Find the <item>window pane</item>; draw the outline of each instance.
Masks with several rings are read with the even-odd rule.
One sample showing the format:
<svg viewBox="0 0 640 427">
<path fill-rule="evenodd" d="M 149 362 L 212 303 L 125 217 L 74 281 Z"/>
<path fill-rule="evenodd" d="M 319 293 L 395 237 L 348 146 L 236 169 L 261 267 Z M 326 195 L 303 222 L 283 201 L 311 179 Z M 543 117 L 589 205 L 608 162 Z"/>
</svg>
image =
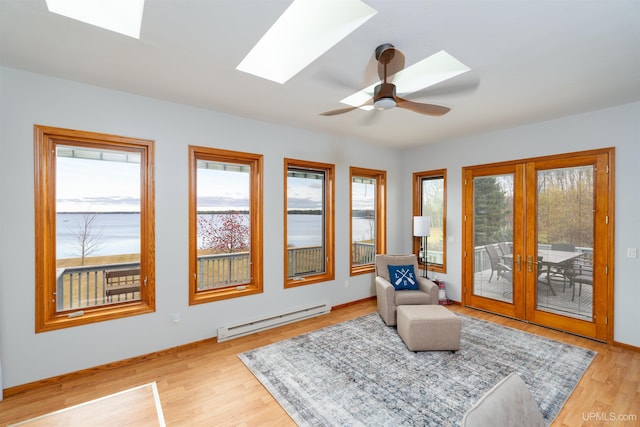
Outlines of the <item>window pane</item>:
<svg viewBox="0 0 640 427">
<path fill-rule="evenodd" d="M 537 282 L 536 309 L 589 321 L 593 318 L 594 312 L 593 296 L 594 286 L 594 265 L 593 261 L 594 235 L 595 167 L 590 165 L 537 171 L 537 243 L 540 275 Z"/>
<path fill-rule="evenodd" d="M 444 262 L 444 185 L 444 178 L 441 176 L 433 177 L 423 178 L 421 182 L 421 192 L 422 198 L 421 211 L 421 215 L 430 217 L 430 234 L 427 240 L 427 252 L 428 262 L 430 266 L 436 265 L 443 266 Z"/>
<path fill-rule="evenodd" d="M 194 305 L 255 294 L 263 292 L 262 243 L 262 203 L 263 198 L 262 155 L 189 145 L 189 304 Z"/>
<path fill-rule="evenodd" d="M 57 144 L 55 165 L 56 223 L 55 241 L 56 245 L 57 291 L 57 311 L 97 306 L 122 301 L 140 301 L 141 195 L 141 158 L 139 153 L 99 148 L 90 148 Z"/>
<path fill-rule="evenodd" d="M 515 174 L 503 174 L 486 176 L 474 177 L 473 182 L 473 201 L 474 275 L 473 294 L 488 298 L 513 303 L 513 277 L 512 273 L 513 257 L 514 194 L 515 182 Z"/>
<path fill-rule="evenodd" d="M 41 332 L 147 313 L 155 312 L 155 269 L 154 170 L 154 141 L 119 136 L 35 125 L 34 139 L 35 183 L 35 235 L 36 331 Z"/>
<path fill-rule="evenodd" d="M 197 160 L 197 272 L 197 291 L 215 289 L 250 283 L 251 277 L 250 191 L 251 170 L 249 165 L 221 162 Z"/>
<path fill-rule="evenodd" d="M 376 210 L 377 202 L 376 198 L 377 186 L 377 182 L 375 178 L 357 176 L 353 176 L 351 188 L 352 192 L 351 196 L 352 210 L 351 214 L 352 252 L 352 265 L 373 264 L 376 252 Z"/>
<path fill-rule="evenodd" d="M 325 194 L 326 176 L 324 171 L 317 171 L 293 168 L 289 168 L 287 174 L 287 254 L 288 264 L 287 277 L 295 277 L 322 273 L 326 272 L 325 255 Z"/>
</svg>

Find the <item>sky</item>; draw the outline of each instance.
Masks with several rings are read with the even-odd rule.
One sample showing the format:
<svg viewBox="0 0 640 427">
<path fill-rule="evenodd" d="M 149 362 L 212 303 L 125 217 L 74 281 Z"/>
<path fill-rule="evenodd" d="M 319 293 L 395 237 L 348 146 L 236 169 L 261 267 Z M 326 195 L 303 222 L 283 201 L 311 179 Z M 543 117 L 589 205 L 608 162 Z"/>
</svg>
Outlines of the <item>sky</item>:
<svg viewBox="0 0 640 427">
<path fill-rule="evenodd" d="M 140 165 L 136 163 L 129 163 L 65 157 L 57 157 L 56 191 L 57 212 L 140 212 Z M 236 172 L 207 169 L 198 169 L 198 210 L 233 210 L 248 209 L 249 189 L 249 175 L 245 172 Z M 318 180 L 289 177 L 287 181 L 288 187 L 288 209 L 320 209 L 322 204 L 322 181 Z M 375 187 L 370 184 L 353 183 L 353 209 L 372 209 L 372 195 Z"/>
<path fill-rule="evenodd" d="M 57 157 L 56 182 L 57 212 L 140 212 L 140 165 L 136 163 L 130 163 L 63 157 Z"/>
</svg>

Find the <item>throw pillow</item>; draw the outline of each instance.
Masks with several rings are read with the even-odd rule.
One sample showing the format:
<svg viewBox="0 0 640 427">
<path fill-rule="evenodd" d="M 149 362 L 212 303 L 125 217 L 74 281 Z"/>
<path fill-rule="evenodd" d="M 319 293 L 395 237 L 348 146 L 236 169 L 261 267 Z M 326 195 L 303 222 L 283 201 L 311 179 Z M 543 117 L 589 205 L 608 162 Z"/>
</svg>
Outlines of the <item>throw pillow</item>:
<svg viewBox="0 0 640 427">
<path fill-rule="evenodd" d="M 419 289 L 417 281 L 415 274 L 413 265 L 388 265 L 389 272 L 392 284 L 396 290 L 417 290 Z"/>
</svg>

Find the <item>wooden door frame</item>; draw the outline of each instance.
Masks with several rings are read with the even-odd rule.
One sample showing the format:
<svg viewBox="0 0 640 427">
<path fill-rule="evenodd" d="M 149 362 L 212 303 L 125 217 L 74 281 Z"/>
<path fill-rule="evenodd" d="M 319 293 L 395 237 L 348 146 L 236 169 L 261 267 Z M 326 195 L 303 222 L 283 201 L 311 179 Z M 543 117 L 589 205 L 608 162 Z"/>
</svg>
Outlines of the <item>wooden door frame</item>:
<svg viewBox="0 0 640 427">
<path fill-rule="evenodd" d="M 605 287 L 598 298 L 594 297 L 594 313 L 604 313 L 605 319 L 596 319 L 568 332 L 586 336 L 613 344 L 614 316 L 614 275 L 615 173 L 615 147 L 524 159 L 466 167 L 462 167 L 463 191 L 463 198 L 462 220 L 463 224 L 462 265 L 462 306 L 472 306 L 473 276 L 473 257 L 466 248 L 473 242 L 473 193 L 466 185 L 472 185 L 472 173 L 492 170 L 499 171 L 508 166 L 522 165 L 530 170 L 524 171 L 524 180 L 535 180 L 534 165 L 551 164 L 556 161 L 560 164 L 585 164 L 585 159 L 596 157 L 595 163 L 596 181 L 594 228 L 594 249 L 598 248 L 599 257 L 597 262 L 596 269 L 599 278 L 598 283 L 603 283 Z M 503 304 L 487 303 L 482 309 L 491 310 L 495 304 L 498 313 L 550 327 L 564 330 L 562 322 L 557 321 L 560 316 L 542 312 L 524 313 L 519 317 L 520 310 L 513 309 L 513 313 L 505 313 Z M 514 242 L 516 239 L 515 221 L 524 220 L 535 212 L 536 197 L 527 194 L 522 218 L 518 218 L 514 210 Z M 526 243 L 522 254 L 536 253 L 536 239 L 520 239 Z M 536 236 L 535 221 L 526 221 L 526 230 L 522 231 L 528 236 Z M 516 290 L 519 286 L 517 275 L 513 273 L 514 287 L 514 304 L 516 301 Z M 535 290 L 532 286 L 525 291 L 529 294 L 525 298 L 535 298 Z M 606 189 L 599 188 L 596 184 L 605 182 Z M 532 182 L 523 182 L 523 186 L 528 185 L 531 189 Z M 526 279 L 532 281 L 530 276 Z"/>
<path fill-rule="evenodd" d="M 463 168 L 463 183 L 464 187 L 463 206 L 463 275 L 462 306 L 473 306 L 475 301 L 482 300 L 482 308 L 495 313 L 518 319 L 524 318 L 524 297 L 523 286 L 517 286 L 522 279 L 520 275 L 512 274 L 513 284 L 513 294 L 512 303 L 484 298 L 473 295 L 474 274 L 473 269 L 473 255 L 467 251 L 465 242 L 469 241 L 473 242 L 473 192 L 468 190 L 473 184 L 473 177 L 502 175 L 513 174 L 514 178 L 514 219 L 513 240 L 516 244 L 513 253 L 522 252 L 521 243 L 524 237 L 523 232 L 524 204 L 522 199 L 523 193 L 523 166 L 515 162 L 510 162 L 506 164 L 497 164 L 467 168 Z"/>
</svg>

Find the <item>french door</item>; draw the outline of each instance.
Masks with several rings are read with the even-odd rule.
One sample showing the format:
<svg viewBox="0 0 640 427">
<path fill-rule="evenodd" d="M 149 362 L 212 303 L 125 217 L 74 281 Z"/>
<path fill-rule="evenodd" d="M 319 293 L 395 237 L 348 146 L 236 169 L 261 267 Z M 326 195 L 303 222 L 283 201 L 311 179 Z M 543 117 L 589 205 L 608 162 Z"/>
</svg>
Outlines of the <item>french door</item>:
<svg viewBox="0 0 640 427">
<path fill-rule="evenodd" d="M 464 217 L 463 304 L 496 313 L 604 341 L 612 340 L 613 247 L 613 148 L 464 168 Z"/>
</svg>

